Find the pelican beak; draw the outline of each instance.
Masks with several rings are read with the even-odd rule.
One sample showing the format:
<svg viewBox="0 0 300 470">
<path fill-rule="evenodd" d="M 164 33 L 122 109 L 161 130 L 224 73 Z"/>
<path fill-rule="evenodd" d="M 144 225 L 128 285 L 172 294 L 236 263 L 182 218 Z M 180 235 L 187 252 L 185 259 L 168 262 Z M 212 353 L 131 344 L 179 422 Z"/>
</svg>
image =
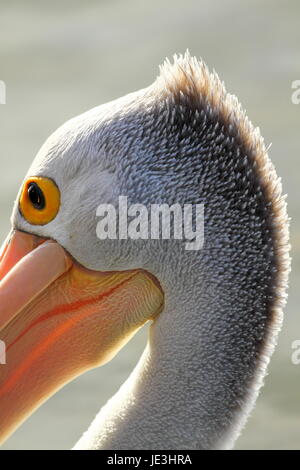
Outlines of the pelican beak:
<svg viewBox="0 0 300 470">
<path fill-rule="evenodd" d="M 147 320 L 155 317 L 162 310 L 163 296 L 160 287 L 150 274 L 142 270 L 103 273 L 89 270 L 80 265 L 56 242 L 18 231 L 12 231 L 1 249 L 0 262 L 0 340 L 5 346 L 5 360 L 0 361 L 0 442 L 4 441 L 28 416 L 62 386 L 87 370 L 107 362 Z"/>
</svg>

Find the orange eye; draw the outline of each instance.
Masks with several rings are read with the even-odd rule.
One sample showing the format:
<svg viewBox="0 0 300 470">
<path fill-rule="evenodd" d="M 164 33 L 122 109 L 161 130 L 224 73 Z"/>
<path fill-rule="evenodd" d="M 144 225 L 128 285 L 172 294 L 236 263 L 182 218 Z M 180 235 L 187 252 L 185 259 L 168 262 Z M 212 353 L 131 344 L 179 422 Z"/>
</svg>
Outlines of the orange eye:
<svg viewBox="0 0 300 470">
<path fill-rule="evenodd" d="M 45 225 L 55 218 L 60 208 L 60 192 L 53 180 L 43 177 L 30 177 L 24 184 L 19 203 L 19 208 L 22 215 L 30 224 L 37 225 Z"/>
</svg>

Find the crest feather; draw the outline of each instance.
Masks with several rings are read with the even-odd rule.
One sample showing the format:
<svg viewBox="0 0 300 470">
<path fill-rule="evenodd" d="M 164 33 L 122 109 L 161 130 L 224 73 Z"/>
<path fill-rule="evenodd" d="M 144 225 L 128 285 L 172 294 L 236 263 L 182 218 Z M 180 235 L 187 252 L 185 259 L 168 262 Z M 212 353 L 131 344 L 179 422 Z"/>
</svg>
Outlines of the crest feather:
<svg viewBox="0 0 300 470">
<path fill-rule="evenodd" d="M 226 136 L 231 139 L 235 146 L 242 149 L 241 155 L 246 156 L 248 163 L 255 172 L 257 181 L 264 194 L 264 203 L 268 210 L 268 224 L 272 234 L 274 254 L 274 276 L 272 282 L 273 299 L 269 306 L 267 331 L 261 349 L 260 359 L 256 378 L 249 392 L 251 402 L 253 402 L 263 381 L 264 374 L 277 340 L 277 335 L 281 327 L 283 315 L 282 310 L 286 302 L 287 295 L 288 277 L 290 270 L 289 219 L 287 213 L 286 197 L 282 193 L 281 181 L 277 174 L 274 166 L 268 156 L 266 146 L 258 128 L 253 126 L 235 95 L 227 93 L 224 85 L 214 70 L 211 74 L 203 61 L 191 56 L 188 51 L 183 55 L 175 55 L 173 64 L 167 58 L 160 68 L 160 74 L 155 83 L 155 92 L 158 96 L 162 97 L 174 107 L 174 103 L 187 106 L 195 110 L 196 114 L 207 117 L 217 124 L 224 126 Z"/>
</svg>

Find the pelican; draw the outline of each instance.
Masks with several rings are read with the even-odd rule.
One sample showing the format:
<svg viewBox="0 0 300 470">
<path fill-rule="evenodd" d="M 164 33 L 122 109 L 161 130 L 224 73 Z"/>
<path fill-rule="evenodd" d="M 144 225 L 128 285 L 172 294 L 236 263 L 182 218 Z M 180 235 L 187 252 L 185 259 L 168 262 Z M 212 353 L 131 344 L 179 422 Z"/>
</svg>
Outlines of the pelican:
<svg viewBox="0 0 300 470">
<path fill-rule="evenodd" d="M 150 322 L 148 343 L 136 367 L 119 390 L 100 411 L 89 428 L 75 445 L 76 449 L 231 449 L 242 429 L 259 393 L 281 324 L 289 270 L 288 217 L 280 183 L 258 128 L 253 127 L 235 96 L 228 94 L 215 72 L 210 73 L 205 64 L 187 53 L 162 64 L 158 78 L 151 86 L 95 108 L 65 123 L 44 144 L 34 160 L 19 191 L 12 214 L 12 229 L 2 248 L 0 274 L 0 337 L 6 346 L 6 365 L 0 365 L 0 438 L 2 442 L 38 407 L 62 386 L 87 370 L 108 362 L 146 322 Z M 149 207 L 154 204 L 202 204 L 204 208 L 204 243 L 200 250 L 186 250 L 183 238 L 99 238 L 96 233 L 97 209 L 102 203 L 117 207 L 120 196 L 126 196 L 129 203 Z"/>
</svg>

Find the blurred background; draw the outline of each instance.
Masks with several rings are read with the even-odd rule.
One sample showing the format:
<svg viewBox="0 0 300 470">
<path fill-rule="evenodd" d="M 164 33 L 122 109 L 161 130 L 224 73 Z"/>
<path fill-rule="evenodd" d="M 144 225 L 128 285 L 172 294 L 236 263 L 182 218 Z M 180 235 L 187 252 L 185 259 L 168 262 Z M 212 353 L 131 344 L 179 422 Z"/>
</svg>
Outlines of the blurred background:
<svg viewBox="0 0 300 470">
<path fill-rule="evenodd" d="M 192 54 L 203 58 L 211 69 L 215 68 L 229 91 L 237 95 L 253 123 L 259 126 L 267 144 L 272 143 L 270 155 L 283 182 L 284 190 L 288 195 L 288 208 L 291 219 L 291 236 L 293 261 L 288 304 L 285 310 L 285 321 L 266 381 L 254 411 L 237 445 L 238 449 L 300 449 L 300 367 L 291 363 L 292 341 L 300 339 L 299 290 L 300 266 L 300 216 L 299 212 L 300 130 L 300 105 L 291 104 L 292 82 L 300 78 L 299 42 L 300 38 L 300 3 L 296 0 L 285 2 L 280 1 L 186 0 L 145 1 L 133 0 L 63 1 L 39 2 L 30 0 L 9 2 L 0 0 L 0 79 L 7 84 L 7 105 L 0 105 L 0 162 L 1 168 L 0 203 L 0 238 L 4 238 L 10 227 L 9 218 L 15 196 L 32 159 L 47 136 L 66 120 L 92 107 L 149 85 L 158 73 L 158 66 L 164 59 L 189 48 Z M 147 326 L 125 347 L 111 363 L 88 373 L 68 385 L 36 412 L 4 445 L 2 449 L 67 449 L 74 445 L 100 408 L 127 377 L 137 361 L 146 343 Z"/>
</svg>

